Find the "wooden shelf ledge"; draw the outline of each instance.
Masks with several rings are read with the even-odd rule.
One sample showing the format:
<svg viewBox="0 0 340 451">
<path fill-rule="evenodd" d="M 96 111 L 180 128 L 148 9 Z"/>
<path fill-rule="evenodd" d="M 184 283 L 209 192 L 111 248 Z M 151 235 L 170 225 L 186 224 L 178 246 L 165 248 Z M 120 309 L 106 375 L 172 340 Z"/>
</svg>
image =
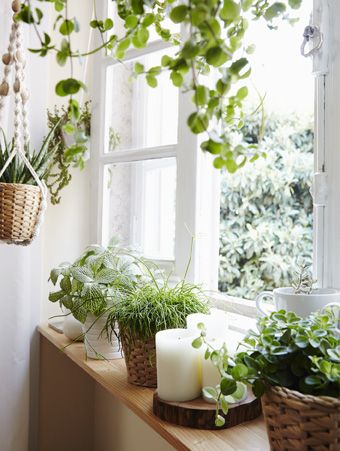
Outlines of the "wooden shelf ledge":
<svg viewBox="0 0 340 451">
<path fill-rule="evenodd" d="M 152 414 L 153 389 L 145 388 L 132 385 L 127 382 L 126 369 L 123 358 L 109 362 L 88 359 L 86 361 L 83 343 L 72 343 L 63 335 L 43 324 L 38 329 L 42 337 L 59 349 L 64 348 L 62 352 L 99 384 L 106 389 L 108 393 L 120 400 L 139 417 L 149 425 L 169 443 L 178 450 L 213 451 L 266 451 L 270 449 L 268 442 L 264 423 L 261 417 L 255 420 L 229 429 L 218 431 L 208 431 L 186 428 L 166 423 Z"/>
</svg>

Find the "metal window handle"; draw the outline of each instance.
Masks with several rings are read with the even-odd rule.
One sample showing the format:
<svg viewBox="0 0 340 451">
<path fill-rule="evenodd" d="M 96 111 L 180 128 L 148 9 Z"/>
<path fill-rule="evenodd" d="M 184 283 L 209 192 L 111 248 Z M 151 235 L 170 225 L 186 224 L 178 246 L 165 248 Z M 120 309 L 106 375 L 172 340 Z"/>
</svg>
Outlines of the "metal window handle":
<svg viewBox="0 0 340 451">
<path fill-rule="evenodd" d="M 322 47 L 323 41 L 323 35 L 320 30 L 318 26 L 314 25 L 309 25 L 304 28 L 303 39 L 304 37 L 301 47 L 301 52 L 302 56 L 307 57 L 313 55 Z M 313 48 L 308 51 L 306 51 L 306 45 L 312 41 L 315 43 Z"/>
</svg>

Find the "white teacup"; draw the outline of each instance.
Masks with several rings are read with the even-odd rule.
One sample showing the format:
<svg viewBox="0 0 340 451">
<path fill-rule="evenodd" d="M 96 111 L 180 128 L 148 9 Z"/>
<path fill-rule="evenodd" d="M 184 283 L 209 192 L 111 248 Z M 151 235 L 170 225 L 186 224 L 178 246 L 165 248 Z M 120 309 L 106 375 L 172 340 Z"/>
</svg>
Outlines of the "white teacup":
<svg viewBox="0 0 340 451">
<path fill-rule="evenodd" d="M 330 288 L 319 288 L 312 291 L 311 294 L 298 294 L 294 293 L 294 289 L 290 287 L 275 288 L 273 291 L 265 291 L 259 294 L 255 300 L 257 309 L 259 313 L 266 316 L 275 311 L 283 309 L 287 311 L 291 311 L 304 318 L 313 312 L 323 308 L 330 303 L 340 301 L 340 291 Z M 272 298 L 273 302 L 269 303 L 264 302 L 264 298 Z"/>
</svg>

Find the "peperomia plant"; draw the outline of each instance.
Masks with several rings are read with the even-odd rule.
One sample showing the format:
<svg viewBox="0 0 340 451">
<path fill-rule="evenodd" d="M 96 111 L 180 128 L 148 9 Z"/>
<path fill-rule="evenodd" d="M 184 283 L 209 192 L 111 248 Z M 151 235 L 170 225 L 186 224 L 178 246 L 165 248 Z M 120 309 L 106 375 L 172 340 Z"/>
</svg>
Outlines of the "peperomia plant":
<svg viewBox="0 0 340 451">
<path fill-rule="evenodd" d="M 313 286 L 315 282 L 311 269 L 311 265 L 303 261 L 299 265 L 298 269 L 294 273 L 294 278 L 292 281 L 292 285 L 295 294 L 311 294 L 313 290 Z"/>
<path fill-rule="evenodd" d="M 219 349 L 206 348 L 205 358 L 210 359 L 218 369 L 221 375 L 221 382 L 219 387 L 205 388 L 205 395 L 216 400 L 217 405 L 216 414 L 216 425 L 221 427 L 224 423 L 224 418 L 219 412 L 220 408 L 225 415 L 229 410 L 226 397 L 233 394 L 237 389 L 237 383 L 246 383 L 251 385 L 255 395 L 259 397 L 271 386 L 281 386 L 307 394 L 318 396 L 325 396 L 338 397 L 340 392 L 340 336 L 337 329 L 338 320 L 333 311 L 317 312 L 304 319 L 297 317 L 294 313 L 281 310 L 258 320 L 258 331 L 250 331 L 248 335 L 240 345 L 243 349 L 232 358 L 228 354 L 226 345 Z M 200 347 L 206 342 L 204 328 L 200 337 L 193 342 L 193 347 Z"/>
<path fill-rule="evenodd" d="M 59 284 L 59 290 L 49 294 L 49 300 L 52 302 L 58 302 L 67 309 L 69 309 L 75 318 L 84 323 L 86 319 L 87 314 L 91 313 L 98 317 L 104 313 L 116 302 L 133 289 L 141 275 L 136 259 L 125 250 L 114 245 L 110 245 L 106 248 L 97 245 L 93 245 L 86 249 L 85 253 L 73 264 L 64 263 L 57 268 L 53 269 L 50 274 L 50 279 L 54 285 Z"/>
<path fill-rule="evenodd" d="M 188 125 L 193 133 L 198 134 L 205 132 L 207 136 L 201 145 L 202 149 L 215 155 L 214 165 L 218 168 L 225 168 L 232 173 L 249 161 L 254 161 L 261 153 L 257 146 L 236 144 L 231 137 L 232 132 L 236 133 L 243 125 L 246 118 L 242 107 L 249 92 L 244 80 L 251 74 L 251 66 L 248 57 L 255 49 L 253 43 L 248 43 L 246 34 L 249 21 L 263 19 L 270 28 L 276 28 L 280 18 L 294 22 L 294 18 L 290 17 L 290 12 L 299 8 L 303 0 L 285 0 L 281 1 L 267 0 L 189 0 L 185 1 L 171 0 L 154 1 L 144 0 L 112 0 L 115 10 L 111 17 L 99 17 L 94 0 L 94 17 L 88 26 L 96 30 L 101 35 L 101 44 L 97 47 L 85 52 L 75 49 L 72 43 L 73 35 L 79 31 L 80 25 L 76 17 L 71 17 L 69 13 L 69 0 L 26 0 L 22 3 L 15 0 L 17 20 L 33 25 L 40 43 L 39 47 L 31 50 L 43 57 L 50 53 L 54 54 L 58 63 L 62 66 L 69 62 L 70 74 L 56 85 L 56 94 L 63 97 L 70 96 L 68 111 L 77 118 L 79 114 L 78 104 L 73 96 L 86 87 L 84 83 L 73 76 L 73 59 L 83 58 L 102 50 L 118 61 L 122 60 L 130 47 L 143 48 L 148 44 L 151 28 L 157 33 L 160 39 L 175 47 L 176 51 L 175 56 L 163 55 L 158 65 L 151 67 L 145 67 L 139 62 L 135 63 L 134 69 L 135 75 L 144 75 L 150 87 L 156 87 L 159 74 L 166 71 L 174 85 L 192 93 L 193 109 L 187 120 Z M 48 31 L 43 30 L 43 11 L 38 7 L 42 2 L 53 3 L 56 13 L 53 28 L 60 32 L 61 42 Z M 176 30 L 168 24 L 178 25 Z M 117 31 L 123 28 L 123 34 Z"/>
</svg>

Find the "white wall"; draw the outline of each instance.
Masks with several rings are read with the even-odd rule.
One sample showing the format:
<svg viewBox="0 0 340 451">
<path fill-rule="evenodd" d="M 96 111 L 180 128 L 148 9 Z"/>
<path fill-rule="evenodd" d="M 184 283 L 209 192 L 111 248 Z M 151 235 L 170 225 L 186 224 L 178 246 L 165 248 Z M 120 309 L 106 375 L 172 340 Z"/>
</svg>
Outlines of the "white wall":
<svg viewBox="0 0 340 451">
<path fill-rule="evenodd" d="M 72 261 L 77 258 L 86 246 L 90 244 L 90 207 L 89 203 L 90 195 L 90 184 L 89 171 L 87 167 L 83 172 L 78 169 L 72 169 L 72 182 L 61 193 L 61 203 L 55 206 L 50 205 L 47 211 L 43 231 L 43 250 L 42 291 L 41 316 L 43 320 L 60 313 L 59 305 L 48 302 L 48 294 L 53 287 L 48 281 L 50 270 L 64 261 Z M 77 0 L 71 0 L 69 11 L 70 17 L 76 16 L 82 26 L 80 32 L 72 35 L 73 47 L 82 51 L 86 51 L 89 39 L 89 29 L 87 25 L 91 19 L 92 13 L 92 0 L 83 0 L 81 9 Z M 49 58 L 48 83 L 48 97 L 47 102 L 48 108 L 53 110 L 54 106 L 66 105 L 67 99 L 56 96 L 55 91 L 55 86 L 58 81 L 69 76 L 69 66 L 59 67 L 55 60 L 54 52 Z M 79 59 L 74 59 L 74 76 L 88 83 L 90 71 L 83 60 L 81 65 Z M 81 104 L 86 98 L 86 94 L 81 93 L 77 99 Z"/>
</svg>

